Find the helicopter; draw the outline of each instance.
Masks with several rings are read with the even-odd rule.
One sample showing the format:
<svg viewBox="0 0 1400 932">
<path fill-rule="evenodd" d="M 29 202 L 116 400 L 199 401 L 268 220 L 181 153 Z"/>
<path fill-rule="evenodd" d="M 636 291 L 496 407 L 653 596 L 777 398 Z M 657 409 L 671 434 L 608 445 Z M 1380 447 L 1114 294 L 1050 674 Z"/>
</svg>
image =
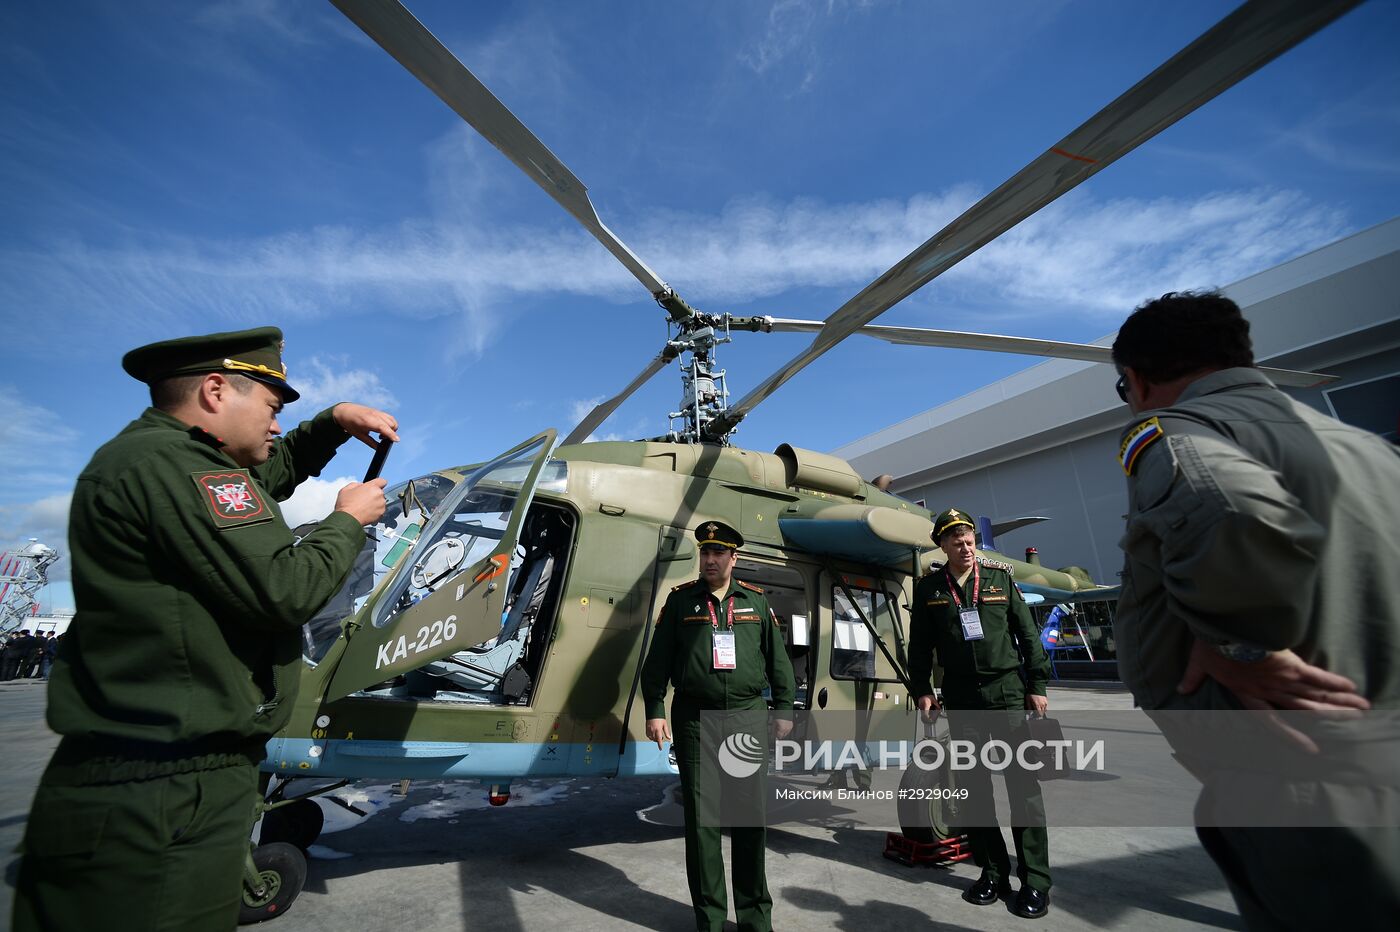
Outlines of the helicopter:
<svg viewBox="0 0 1400 932">
<path fill-rule="evenodd" d="M 821 321 L 704 312 L 691 306 L 600 220 L 581 181 L 397 0 L 331 0 L 335 6 L 540 186 L 632 274 L 667 315 L 671 337 L 635 378 L 592 410 L 563 438 L 547 429 L 484 462 L 438 470 L 394 485 L 343 588 L 305 627 L 301 686 L 289 723 L 268 742 L 259 841 L 245 868 L 243 921 L 281 916 L 299 891 L 306 867 L 299 854 L 320 832 L 322 813 L 311 798 L 357 779 L 477 779 L 488 785 L 491 804 L 505 805 L 515 778 L 668 776 L 678 773 L 672 753 L 646 740 L 638 683 L 654 620 L 668 591 L 699 573 L 694 528 L 720 520 L 744 535 L 735 576 L 762 588 L 776 615 L 796 676 L 798 709 L 877 712 L 912 708 L 906 651 L 913 583 L 937 563 L 931 511 L 873 486 L 837 457 L 784 444 L 770 453 L 742 449 L 729 441 L 740 422 L 792 377 L 848 337 L 1111 362 L 1107 347 L 994 335 L 871 325 L 872 320 L 983 245 L 1343 14 L 1356 2 L 1246 3 L 1059 142 Z M 664 434 L 639 441 L 591 441 L 591 434 L 640 386 L 674 362 L 681 376 L 681 402 Z M 811 344 L 732 404 L 716 351 L 740 333 L 813 332 Z M 1073 567 L 1055 570 L 985 550 L 983 556 L 1008 564 L 1023 592 L 1060 604 L 1113 598 L 1117 591 Z M 1327 375 L 1266 369 L 1280 384 L 1316 384 Z"/>
</svg>

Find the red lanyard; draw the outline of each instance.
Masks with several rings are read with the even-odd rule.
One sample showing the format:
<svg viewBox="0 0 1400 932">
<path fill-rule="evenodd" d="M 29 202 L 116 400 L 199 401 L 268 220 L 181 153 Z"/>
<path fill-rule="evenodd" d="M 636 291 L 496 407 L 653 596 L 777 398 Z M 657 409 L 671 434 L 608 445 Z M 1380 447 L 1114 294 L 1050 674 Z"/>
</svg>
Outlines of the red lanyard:
<svg viewBox="0 0 1400 932">
<path fill-rule="evenodd" d="M 719 627 L 718 619 L 715 611 L 713 602 L 708 599 L 706 602 L 712 622 L 712 629 L 717 631 Z M 729 597 L 727 608 L 727 624 L 729 630 L 733 630 L 733 615 L 734 595 Z"/>
<path fill-rule="evenodd" d="M 945 564 L 945 574 L 949 584 L 950 594 L 958 609 L 962 611 L 962 604 L 959 594 L 959 587 Z M 970 596 L 972 608 L 976 609 L 977 598 L 980 588 L 980 567 L 974 560 L 973 569 L 973 577 L 974 585 Z"/>
</svg>

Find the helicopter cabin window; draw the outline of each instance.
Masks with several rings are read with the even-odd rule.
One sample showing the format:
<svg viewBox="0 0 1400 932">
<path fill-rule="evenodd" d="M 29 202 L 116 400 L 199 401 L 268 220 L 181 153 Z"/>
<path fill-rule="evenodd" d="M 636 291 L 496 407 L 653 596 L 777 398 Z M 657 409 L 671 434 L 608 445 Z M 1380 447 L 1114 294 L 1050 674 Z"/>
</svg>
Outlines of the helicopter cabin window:
<svg viewBox="0 0 1400 932">
<path fill-rule="evenodd" d="M 861 616 L 872 623 L 884 644 L 893 652 L 899 640 L 896 635 L 897 618 L 893 600 L 886 591 L 848 581 L 846 587 L 834 585 L 832 589 L 833 623 L 831 665 L 831 676 L 836 679 L 873 680 L 895 679 L 889 663 L 880 651 Z M 847 588 L 856 601 L 855 606 L 847 596 Z"/>
<path fill-rule="evenodd" d="M 806 583 L 802 572 L 794 568 L 762 563 L 741 557 L 735 564 L 734 577 L 762 588 L 766 598 L 777 619 L 796 680 L 796 708 L 807 708 L 806 699 L 812 672 L 808 667 L 815 657 L 810 648 L 812 639 L 809 603 Z"/>
</svg>

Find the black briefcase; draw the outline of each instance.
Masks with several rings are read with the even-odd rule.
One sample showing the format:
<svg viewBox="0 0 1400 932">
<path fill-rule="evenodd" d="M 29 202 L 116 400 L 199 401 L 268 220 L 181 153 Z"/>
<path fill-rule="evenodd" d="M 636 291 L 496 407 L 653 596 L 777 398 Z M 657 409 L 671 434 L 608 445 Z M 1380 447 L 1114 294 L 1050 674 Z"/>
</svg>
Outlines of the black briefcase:
<svg viewBox="0 0 1400 932">
<path fill-rule="evenodd" d="M 1065 740 L 1060 723 L 1055 719 L 1048 717 L 1038 717 L 1032 714 L 1025 721 L 1025 735 L 1027 739 L 1041 742 L 1042 746 L 1033 755 L 1028 753 L 1026 758 L 1037 760 L 1043 765 L 1035 772 L 1039 781 L 1045 781 L 1065 778 L 1069 772 L 1069 747 L 1061 745 L 1058 752 L 1049 742 Z"/>
</svg>

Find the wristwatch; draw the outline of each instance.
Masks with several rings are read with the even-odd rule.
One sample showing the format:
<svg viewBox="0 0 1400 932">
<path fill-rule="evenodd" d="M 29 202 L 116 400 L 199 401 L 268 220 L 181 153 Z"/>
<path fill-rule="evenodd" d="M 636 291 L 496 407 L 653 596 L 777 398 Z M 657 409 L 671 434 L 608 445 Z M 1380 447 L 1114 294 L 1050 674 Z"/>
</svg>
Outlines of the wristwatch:
<svg viewBox="0 0 1400 932">
<path fill-rule="evenodd" d="M 1255 663 L 1264 659 L 1270 652 L 1264 648 L 1237 642 L 1223 642 L 1215 645 L 1216 651 L 1226 658 L 1230 660 L 1242 663 Z"/>
</svg>

